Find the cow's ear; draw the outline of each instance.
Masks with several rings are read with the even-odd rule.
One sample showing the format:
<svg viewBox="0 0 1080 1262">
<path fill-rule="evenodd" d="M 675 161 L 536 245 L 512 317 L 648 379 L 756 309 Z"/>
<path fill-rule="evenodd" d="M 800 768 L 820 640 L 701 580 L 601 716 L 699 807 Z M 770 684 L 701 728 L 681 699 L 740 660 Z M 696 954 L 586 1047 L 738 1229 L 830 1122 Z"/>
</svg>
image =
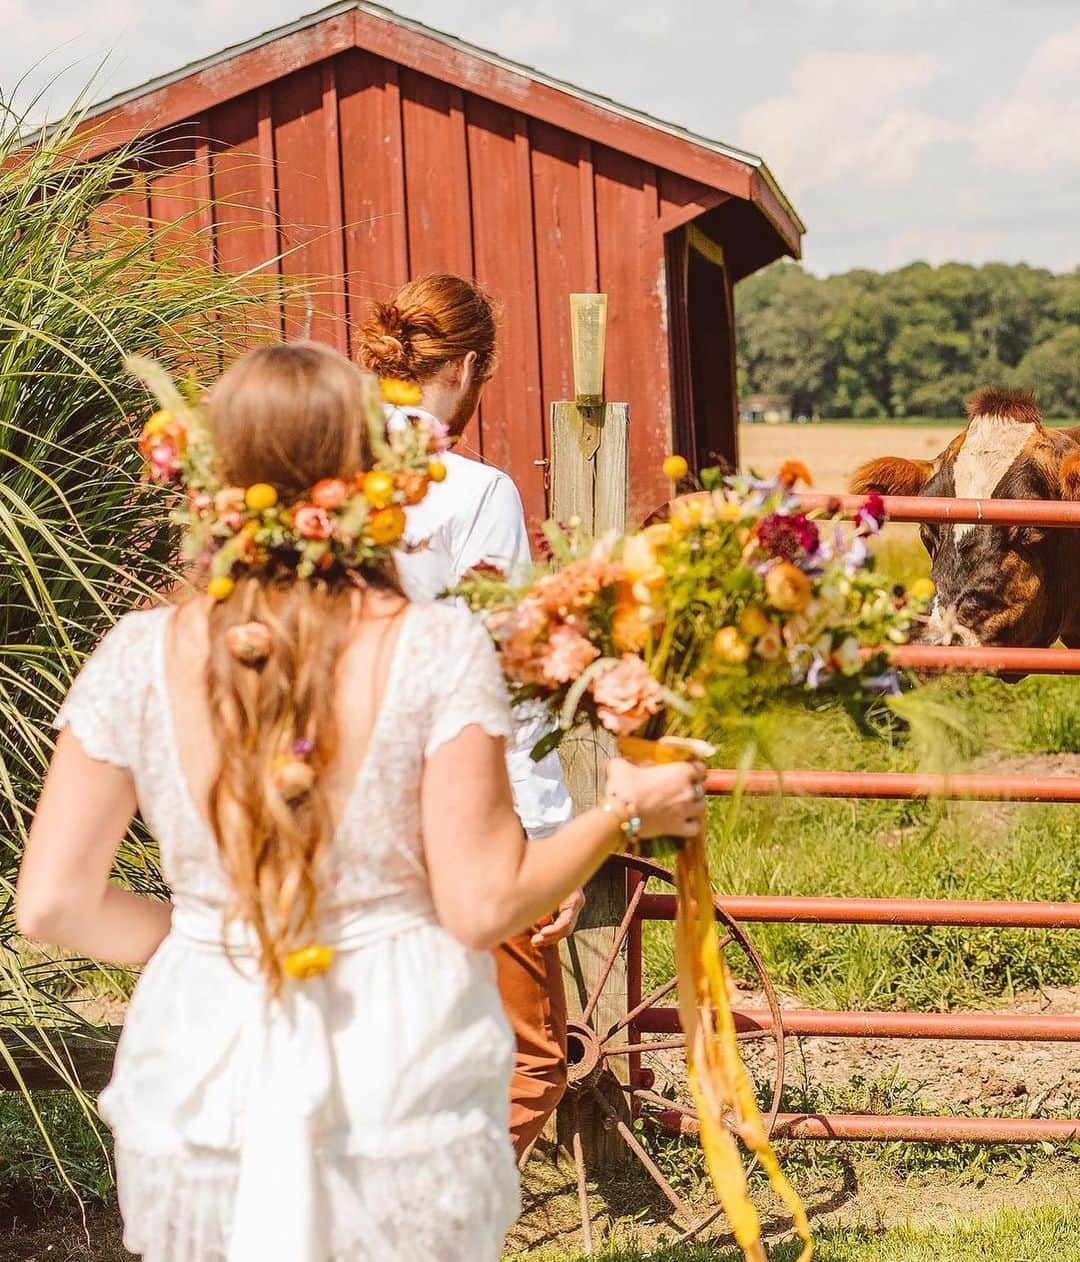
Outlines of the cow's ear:
<svg viewBox="0 0 1080 1262">
<path fill-rule="evenodd" d="M 922 492 L 933 472 L 933 463 L 925 460 L 914 460 L 897 457 L 885 457 L 869 461 L 856 470 L 849 482 L 850 492 L 857 494 L 876 492 L 885 495 L 914 496 Z"/>
<path fill-rule="evenodd" d="M 1080 500 L 1080 453 L 1070 453 L 1063 459 L 1059 468 L 1059 474 L 1062 499 L 1074 501 Z"/>
</svg>

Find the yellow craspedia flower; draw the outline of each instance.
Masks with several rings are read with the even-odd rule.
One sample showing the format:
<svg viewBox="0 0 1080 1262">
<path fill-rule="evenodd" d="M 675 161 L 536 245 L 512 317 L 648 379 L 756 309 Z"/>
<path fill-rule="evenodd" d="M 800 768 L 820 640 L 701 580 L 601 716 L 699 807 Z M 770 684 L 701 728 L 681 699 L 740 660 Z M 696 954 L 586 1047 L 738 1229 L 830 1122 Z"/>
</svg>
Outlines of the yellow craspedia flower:
<svg viewBox="0 0 1080 1262">
<path fill-rule="evenodd" d="M 229 576 L 218 576 L 211 579 L 208 584 L 207 591 L 211 598 L 216 601 L 224 601 L 235 591 L 235 581 Z"/>
<path fill-rule="evenodd" d="M 912 598 L 919 602 L 928 603 L 933 600 L 936 593 L 936 586 L 930 578 L 925 577 L 915 580 L 911 585 L 909 591 Z"/>
<path fill-rule="evenodd" d="M 744 635 L 752 639 L 756 639 L 765 634 L 770 625 L 769 619 L 761 609 L 756 607 L 748 607 L 742 613 L 739 620 L 740 629 Z"/>
<path fill-rule="evenodd" d="M 172 418 L 170 412 L 163 410 L 158 410 L 148 419 L 143 428 L 143 434 L 147 436 L 155 436 L 164 432 L 172 424 Z"/>
<path fill-rule="evenodd" d="M 274 487 L 266 483 L 256 483 L 246 489 L 245 496 L 245 505 L 251 512 L 261 512 L 274 507 L 278 501 L 278 493 Z"/>
<path fill-rule="evenodd" d="M 422 396 L 422 391 L 416 383 L 410 382 L 395 378 L 383 378 L 380 384 L 383 399 L 392 406 L 402 407 L 415 406 L 420 403 Z"/>
<path fill-rule="evenodd" d="M 394 477 L 388 472 L 381 470 L 372 470 L 364 476 L 362 487 L 364 496 L 372 507 L 376 509 L 383 509 L 389 506 L 393 501 L 395 489 Z"/>
<path fill-rule="evenodd" d="M 285 956 L 283 964 L 286 975 L 295 980 L 303 981 L 325 974 L 332 965 L 336 954 L 333 948 L 320 945 L 311 945 L 291 952 Z"/>
<path fill-rule="evenodd" d="M 718 631 L 714 637 L 713 648 L 718 658 L 724 663 L 734 665 L 740 665 L 746 662 L 750 654 L 750 646 L 735 627 L 727 626 Z"/>
<path fill-rule="evenodd" d="M 681 455 L 674 454 L 669 456 L 663 461 L 662 470 L 665 477 L 673 481 L 678 481 L 686 477 L 689 471 L 688 461 Z"/>
<path fill-rule="evenodd" d="M 441 483 L 446 479 L 447 473 L 447 469 L 445 463 L 440 460 L 431 460 L 428 466 L 428 476 L 431 481 L 437 483 Z"/>
<path fill-rule="evenodd" d="M 370 539 L 376 546 L 389 546 L 397 543 L 403 534 L 406 527 L 406 517 L 403 509 L 395 504 L 374 513 L 369 519 L 367 525 L 367 532 Z"/>
</svg>

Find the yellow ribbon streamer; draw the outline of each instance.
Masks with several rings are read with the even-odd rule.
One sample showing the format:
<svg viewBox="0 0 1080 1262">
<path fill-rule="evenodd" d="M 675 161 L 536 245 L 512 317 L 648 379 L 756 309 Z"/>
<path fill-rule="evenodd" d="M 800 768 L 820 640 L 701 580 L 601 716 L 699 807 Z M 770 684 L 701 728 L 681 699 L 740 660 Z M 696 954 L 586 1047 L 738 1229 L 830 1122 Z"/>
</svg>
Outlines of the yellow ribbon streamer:
<svg viewBox="0 0 1080 1262">
<path fill-rule="evenodd" d="M 688 1082 L 699 1115 L 701 1140 L 710 1177 L 738 1243 L 748 1262 L 766 1262 L 758 1212 L 750 1197 L 736 1136 L 759 1161 L 772 1187 L 792 1214 L 794 1225 L 805 1245 L 797 1262 L 809 1262 L 814 1252 L 808 1220 L 802 1201 L 779 1166 L 755 1098 L 752 1082 L 741 1058 L 729 996 L 729 972 L 720 950 L 703 832 L 686 843 L 678 855 L 676 867 L 677 904 L 675 938 L 680 1019 L 687 1041 Z M 618 742 L 623 755 L 636 761 L 671 762 L 697 756 L 688 743 L 631 738 Z"/>
</svg>

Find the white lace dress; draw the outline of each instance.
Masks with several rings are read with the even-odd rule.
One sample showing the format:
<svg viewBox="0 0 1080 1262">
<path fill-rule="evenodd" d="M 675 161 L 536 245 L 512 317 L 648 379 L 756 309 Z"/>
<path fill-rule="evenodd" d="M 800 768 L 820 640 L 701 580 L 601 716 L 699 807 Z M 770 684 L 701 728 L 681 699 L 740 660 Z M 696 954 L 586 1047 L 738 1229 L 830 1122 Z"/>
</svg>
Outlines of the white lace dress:
<svg viewBox="0 0 1080 1262">
<path fill-rule="evenodd" d="M 142 815 L 158 840 L 175 907 L 171 933 L 143 972 L 128 1010 L 111 1083 L 100 1099 L 101 1113 L 113 1131 L 126 1247 L 151 1262 L 493 1262 L 518 1209 L 518 1180 L 508 1136 L 508 1091 L 513 1049 L 488 954 L 467 951 L 436 923 L 420 839 L 419 786 L 424 758 L 471 723 L 502 736 L 511 729 L 505 690 L 488 637 L 467 613 L 438 605 L 412 605 L 405 616 L 371 743 L 327 859 L 321 940 L 338 948 L 332 968 L 323 977 L 289 984 L 282 1002 L 269 1003 L 240 933 L 230 930 L 231 960 L 223 947 L 222 909 L 229 893 L 215 847 L 182 775 L 165 684 L 165 636 L 170 609 L 129 614 L 110 632 L 82 671 L 56 720 L 71 727 L 91 757 L 131 769 Z"/>
</svg>

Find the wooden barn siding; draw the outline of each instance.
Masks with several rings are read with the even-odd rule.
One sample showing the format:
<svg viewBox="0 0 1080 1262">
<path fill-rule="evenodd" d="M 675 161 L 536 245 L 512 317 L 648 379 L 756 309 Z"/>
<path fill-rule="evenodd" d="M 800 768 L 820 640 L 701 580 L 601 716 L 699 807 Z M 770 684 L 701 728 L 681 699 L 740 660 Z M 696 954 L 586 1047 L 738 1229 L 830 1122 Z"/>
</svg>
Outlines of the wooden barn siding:
<svg viewBox="0 0 1080 1262">
<path fill-rule="evenodd" d="M 477 433 L 468 435 L 466 444 L 514 476 L 534 524 L 546 514 L 545 477 L 549 404 L 573 393 L 567 293 L 600 288 L 609 294 L 607 397 L 631 404 L 632 513 L 642 516 L 667 496 L 659 465 L 672 442 L 663 228 L 714 203 L 716 194 L 704 186 L 369 53 L 353 48 L 230 100 L 168 134 L 175 169 L 149 173 L 148 210 L 159 231 L 198 230 L 201 253 L 231 271 L 277 270 L 307 291 L 290 298 L 281 321 L 286 337 L 304 332 L 345 350 L 371 299 L 384 297 L 405 279 L 438 270 L 475 274 L 505 305 L 500 368 L 485 397 Z M 204 208 L 209 195 L 215 200 L 212 226 Z"/>
</svg>

